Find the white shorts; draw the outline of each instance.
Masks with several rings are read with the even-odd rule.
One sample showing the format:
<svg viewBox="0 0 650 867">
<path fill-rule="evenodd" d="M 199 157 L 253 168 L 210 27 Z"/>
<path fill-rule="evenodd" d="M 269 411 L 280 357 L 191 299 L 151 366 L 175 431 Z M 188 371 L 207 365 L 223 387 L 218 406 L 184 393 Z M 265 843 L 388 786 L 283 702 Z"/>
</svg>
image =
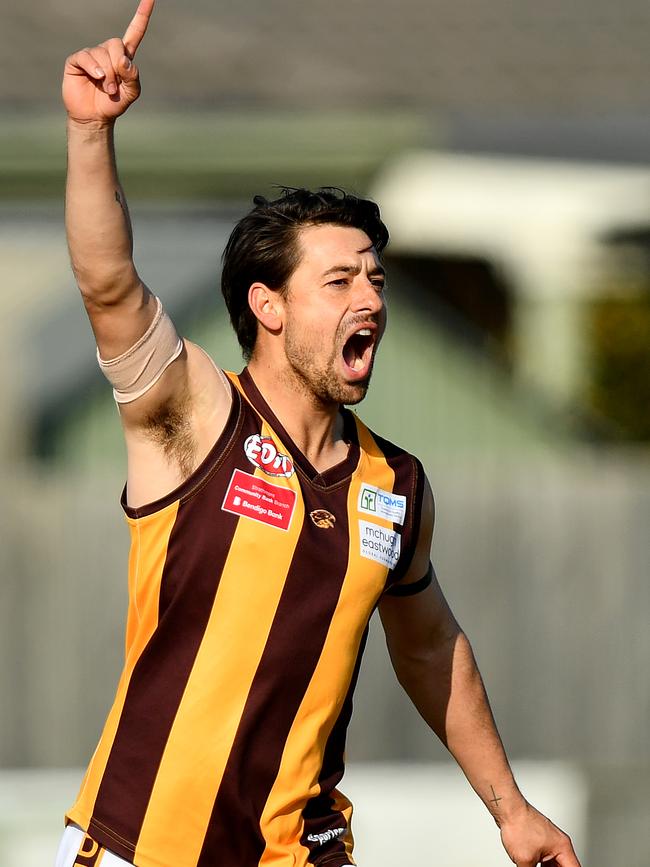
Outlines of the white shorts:
<svg viewBox="0 0 650 867">
<path fill-rule="evenodd" d="M 73 867 L 87 835 L 80 828 L 74 825 L 68 825 L 65 830 L 59 846 L 56 858 L 55 867 Z M 133 865 L 109 851 L 92 846 L 90 840 L 84 847 L 80 865 L 92 865 L 92 867 L 133 867 Z M 343 865 L 343 867 L 354 867 L 354 865 Z"/>
<path fill-rule="evenodd" d="M 86 836 L 85 832 L 75 825 L 68 825 L 64 831 L 56 857 L 55 867 L 72 867 L 77 863 L 82 867 L 122 867 L 132 867 L 131 863 L 124 860 L 113 853 L 100 847 L 89 839 L 85 844 Z"/>
</svg>

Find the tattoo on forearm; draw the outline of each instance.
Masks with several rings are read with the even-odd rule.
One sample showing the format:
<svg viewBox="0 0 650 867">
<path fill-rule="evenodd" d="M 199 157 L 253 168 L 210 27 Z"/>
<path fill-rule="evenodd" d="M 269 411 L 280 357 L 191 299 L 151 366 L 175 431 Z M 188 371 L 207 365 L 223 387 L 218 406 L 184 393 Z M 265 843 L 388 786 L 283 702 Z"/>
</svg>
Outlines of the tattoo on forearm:
<svg viewBox="0 0 650 867">
<path fill-rule="evenodd" d="M 489 803 L 490 803 L 494 804 L 495 808 L 496 806 L 497 808 L 499 803 L 503 798 L 497 796 L 493 786 L 491 786 L 491 789 L 493 797 L 490 801 Z"/>
<path fill-rule="evenodd" d="M 129 219 L 125 203 L 121 195 L 119 190 L 115 190 L 115 200 L 120 206 L 124 214 L 125 218 Z"/>
<path fill-rule="evenodd" d="M 133 236 L 130 218 L 126 202 L 120 192 L 120 190 L 115 190 L 115 201 L 119 204 L 122 211 L 124 217 L 129 238 L 132 246 L 133 242 Z"/>
</svg>

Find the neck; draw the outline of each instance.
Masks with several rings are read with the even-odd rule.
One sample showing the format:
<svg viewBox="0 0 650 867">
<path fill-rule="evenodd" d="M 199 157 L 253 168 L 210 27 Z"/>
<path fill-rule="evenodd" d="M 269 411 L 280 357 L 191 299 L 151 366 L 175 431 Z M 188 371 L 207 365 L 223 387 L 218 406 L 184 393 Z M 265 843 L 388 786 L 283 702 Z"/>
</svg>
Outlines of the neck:
<svg viewBox="0 0 650 867">
<path fill-rule="evenodd" d="M 284 369 L 280 374 L 277 367 L 266 364 L 254 358 L 248 365 L 248 370 L 258 389 L 293 441 L 315 469 L 322 472 L 344 459 L 348 448 L 343 439 L 343 420 L 338 403 L 325 403 L 314 395 L 293 371 Z"/>
</svg>

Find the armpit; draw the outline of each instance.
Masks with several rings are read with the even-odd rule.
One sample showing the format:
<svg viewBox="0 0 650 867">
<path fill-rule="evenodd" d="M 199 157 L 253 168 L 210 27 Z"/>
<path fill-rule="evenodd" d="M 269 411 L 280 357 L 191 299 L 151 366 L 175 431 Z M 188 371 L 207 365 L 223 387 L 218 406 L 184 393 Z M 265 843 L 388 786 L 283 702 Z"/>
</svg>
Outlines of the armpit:
<svg viewBox="0 0 650 867">
<path fill-rule="evenodd" d="M 185 394 L 181 399 L 177 398 L 162 405 L 147 415 L 141 425 L 141 429 L 145 436 L 161 448 L 169 462 L 178 466 L 183 477 L 188 477 L 195 468 L 197 446 L 191 423 L 191 417 L 189 395 Z"/>
</svg>

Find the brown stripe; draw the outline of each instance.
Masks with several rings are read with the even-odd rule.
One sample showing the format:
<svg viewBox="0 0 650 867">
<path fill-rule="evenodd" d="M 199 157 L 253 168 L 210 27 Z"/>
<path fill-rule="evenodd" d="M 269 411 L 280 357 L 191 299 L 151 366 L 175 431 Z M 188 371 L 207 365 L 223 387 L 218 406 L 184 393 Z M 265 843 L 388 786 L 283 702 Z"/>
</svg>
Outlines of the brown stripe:
<svg viewBox="0 0 650 867">
<path fill-rule="evenodd" d="M 391 583 L 394 583 L 402 579 L 410 567 L 418 544 L 422 514 L 425 473 L 422 465 L 418 459 L 412 456 L 408 455 L 410 466 L 407 473 L 406 465 L 399 475 L 396 469 L 396 491 L 407 496 L 407 510 L 406 525 L 403 536 L 404 549 L 397 568 L 393 571 Z"/>
<path fill-rule="evenodd" d="M 95 804 L 89 831 L 120 856 L 133 860 L 136 845 L 165 745 L 207 624 L 238 518 L 220 509 L 233 471 L 247 462 L 243 453 L 236 449 L 224 455 L 218 471 L 203 481 L 203 487 L 180 505 L 170 538 L 160 591 L 158 628 L 135 666 L 118 728 Z M 242 436 L 258 431 L 257 418 L 247 412 Z"/>
<path fill-rule="evenodd" d="M 347 828 L 347 822 L 343 813 L 335 809 L 332 793 L 343 777 L 345 765 L 345 748 L 347 729 L 353 712 L 353 697 L 368 636 L 368 626 L 366 626 L 360 645 L 353 675 L 343 706 L 326 744 L 322 768 L 319 777 L 320 794 L 308 801 L 303 812 L 304 824 L 304 832 L 300 843 L 310 850 L 310 863 L 315 864 L 326 863 L 328 867 L 337 867 L 350 863 L 343 842 L 345 834 L 341 835 L 329 842 L 319 845 L 313 839 L 314 835 L 323 834 L 343 827 Z"/>
<path fill-rule="evenodd" d="M 279 769 L 286 740 L 321 653 L 348 567 L 348 529 L 347 506 L 348 485 L 343 485 L 324 499 L 304 485 L 305 517 L 300 537 L 263 655 L 256 673 L 216 800 L 197 867 L 257 867 L 266 845 L 260 829 L 261 816 Z M 309 517 L 309 512 L 324 505 L 333 512 L 337 519 L 334 527 L 329 529 L 318 528 Z"/>
<path fill-rule="evenodd" d="M 343 708 L 327 743 L 322 770 L 319 778 L 320 794 L 308 802 L 304 811 L 305 830 L 301 842 L 311 851 L 310 864 L 326 863 L 328 867 L 336 867 L 350 863 L 344 846 L 345 833 L 319 846 L 312 837 L 348 826 L 343 813 L 335 808 L 332 792 L 343 777 L 346 733 L 352 713 L 354 689 L 356 685 L 368 631 L 367 626 L 357 658 L 355 672 Z M 392 524 L 402 535 L 402 554 L 397 569 L 389 573 L 389 583 L 394 583 L 405 573 L 412 558 L 417 540 L 422 494 L 422 473 L 420 463 L 406 452 L 370 431 L 372 436 L 394 474 L 393 492 L 407 497 L 407 513 L 404 526 Z"/>
</svg>

